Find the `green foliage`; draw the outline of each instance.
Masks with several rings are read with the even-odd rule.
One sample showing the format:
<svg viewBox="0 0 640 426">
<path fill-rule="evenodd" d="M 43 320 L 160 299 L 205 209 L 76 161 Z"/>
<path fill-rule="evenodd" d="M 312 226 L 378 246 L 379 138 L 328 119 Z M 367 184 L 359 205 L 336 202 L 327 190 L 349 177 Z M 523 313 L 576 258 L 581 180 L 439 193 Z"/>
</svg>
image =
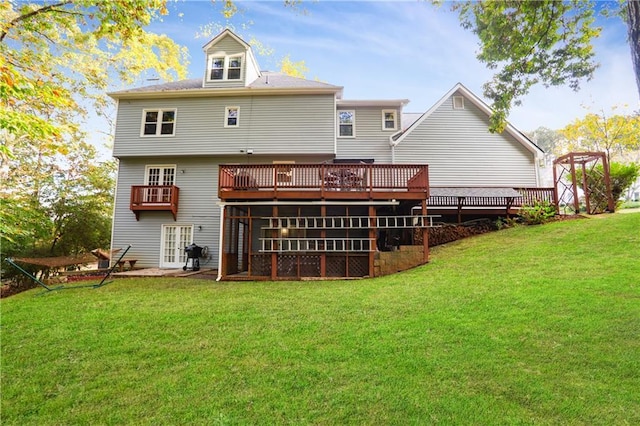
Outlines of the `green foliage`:
<svg viewBox="0 0 640 426">
<path fill-rule="evenodd" d="M 104 90 L 119 81 L 130 83 L 147 70 L 153 69 L 162 78 L 169 80 L 186 75 L 186 51 L 165 36 L 146 32 L 142 28 L 166 11 L 164 0 L 129 0 L 120 2 L 88 0 L 68 0 L 66 1 L 0 2 L 0 125 L 1 153 L 8 155 L 11 149 L 3 142 L 10 137 L 43 140 L 62 151 L 69 137 L 75 137 L 79 130 L 79 125 L 86 116 L 88 107 L 103 113 L 109 102 Z"/>
<path fill-rule="evenodd" d="M 527 205 L 523 206 L 519 214 L 519 216 L 526 225 L 536 225 L 545 223 L 551 220 L 557 214 L 555 206 L 547 201 L 539 201 L 531 205 Z"/>
<path fill-rule="evenodd" d="M 589 113 L 584 118 L 576 120 L 562 129 L 561 133 L 566 139 L 563 149 L 567 152 L 576 151 L 592 151 L 597 152 L 602 151 L 606 153 L 608 161 L 625 158 L 634 151 L 640 150 L 640 114 L 626 116 L 622 115 L 606 116 L 604 111 L 599 114 Z"/>
<path fill-rule="evenodd" d="M 614 162 L 609 164 L 609 170 L 611 186 L 611 192 L 614 202 L 619 203 L 619 200 L 625 191 L 637 180 L 640 175 L 640 164 L 625 164 Z M 603 178 L 604 172 L 602 164 L 598 164 L 595 166 L 586 170 L 586 183 L 590 190 L 590 198 L 592 206 L 602 206 L 603 210 L 607 205 L 606 198 L 606 183 Z M 576 172 L 576 179 L 579 187 L 584 190 L 583 186 L 583 172 L 579 168 Z"/>
<path fill-rule="evenodd" d="M 431 264 L 387 277 L 355 281 L 274 282 L 217 282 L 198 279 L 165 278 L 119 279 L 102 288 L 58 291 L 38 297 L 40 288 L 1 301 L 2 423 L 7 425 L 114 424 L 217 424 L 374 425 L 470 424 L 611 425 L 640 424 L 638 354 L 640 315 L 637 250 L 640 245 L 640 214 L 614 214 L 600 219 L 564 221 L 533 227 L 518 227 L 463 240 L 433 249 Z"/>
<path fill-rule="evenodd" d="M 462 26 L 478 35 L 481 47 L 478 59 L 487 64 L 489 68 L 496 71 L 492 80 L 484 85 L 484 95 L 491 100 L 494 113 L 491 119 L 491 131 L 501 132 L 506 124 L 506 119 L 512 105 L 518 105 L 521 99 L 533 85 L 541 83 L 547 86 L 568 85 L 576 91 L 582 80 L 591 78 L 596 68 L 592 40 L 599 36 L 601 29 L 595 26 L 595 9 L 593 1 L 583 0 L 559 1 L 549 0 L 531 1 L 509 0 L 491 0 L 479 2 L 474 1 L 456 2 L 451 8 L 459 13 Z"/>
<path fill-rule="evenodd" d="M 0 199 L 2 206 L 0 213 L 0 230 L 3 256 L 30 255 L 69 255 L 88 251 L 95 248 L 109 246 L 115 175 L 115 162 L 109 161 L 100 163 L 95 160 L 96 152 L 94 147 L 83 142 L 65 144 L 68 155 L 55 154 L 56 148 L 46 143 L 33 144 L 23 140 L 14 140 L 11 145 L 14 155 L 2 161 L 2 178 L 4 186 L 0 190 Z"/>
</svg>

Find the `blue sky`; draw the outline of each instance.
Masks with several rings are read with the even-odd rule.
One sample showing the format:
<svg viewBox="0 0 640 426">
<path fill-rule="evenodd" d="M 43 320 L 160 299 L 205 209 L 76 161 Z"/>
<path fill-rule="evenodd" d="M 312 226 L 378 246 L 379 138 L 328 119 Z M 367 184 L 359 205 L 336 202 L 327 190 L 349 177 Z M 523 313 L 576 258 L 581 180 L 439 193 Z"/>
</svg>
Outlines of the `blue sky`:
<svg viewBox="0 0 640 426">
<path fill-rule="evenodd" d="M 307 77 L 344 87 L 344 99 L 410 99 L 404 112 L 425 112 L 459 81 L 482 98 L 482 84 L 491 78 L 491 72 L 475 58 L 479 45 L 474 34 L 461 28 L 457 16 L 446 8 L 438 9 L 425 1 L 304 1 L 301 6 L 307 13 L 285 8 L 282 1 L 238 1 L 241 11 L 228 22 L 221 16 L 219 2 L 188 0 L 170 4 L 170 14 L 150 27 L 152 31 L 166 34 L 189 49 L 191 60 L 189 78 L 202 77 L 205 64 L 202 47 L 209 39 L 196 36 L 207 23 L 231 24 L 238 35 L 248 40 L 253 37 L 273 50 L 271 57 L 257 57 L 261 68 L 267 70 L 278 70 L 277 61 L 288 53 L 293 61 L 304 60 L 309 70 Z M 522 131 L 531 131 L 540 126 L 558 129 L 589 112 L 608 111 L 617 104 L 617 113 L 628 113 L 639 108 L 638 96 L 626 36 L 626 26 L 618 17 L 600 21 L 604 27 L 602 35 L 595 43 L 597 61 L 601 64 L 592 81 L 583 83 L 581 91 L 576 93 L 567 87 L 552 88 L 536 87 L 523 100 L 522 105 L 513 109 L 509 121 Z"/>
</svg>

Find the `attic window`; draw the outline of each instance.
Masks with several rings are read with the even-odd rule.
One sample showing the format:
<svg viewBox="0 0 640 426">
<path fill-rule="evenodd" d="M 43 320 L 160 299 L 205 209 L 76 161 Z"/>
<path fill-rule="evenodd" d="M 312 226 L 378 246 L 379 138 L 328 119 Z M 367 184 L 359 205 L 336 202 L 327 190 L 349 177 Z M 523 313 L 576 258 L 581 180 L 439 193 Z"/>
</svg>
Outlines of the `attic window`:
<svg viewBox="0 0 640 426">
<path fill-rule="evenodd" d="M 211 56 L 209 64 L 209 72 L 208 76 L 210 81 L 225 80 L 240 80 L 242 73 L 242 55 L 238 55 L 234 56 Z"/>
<path fill-rule="evenodd" d="M 460 96 L 453 96 L 453 109 L 465 109 L 464 101 L 464 97 Z"/>
</svg>

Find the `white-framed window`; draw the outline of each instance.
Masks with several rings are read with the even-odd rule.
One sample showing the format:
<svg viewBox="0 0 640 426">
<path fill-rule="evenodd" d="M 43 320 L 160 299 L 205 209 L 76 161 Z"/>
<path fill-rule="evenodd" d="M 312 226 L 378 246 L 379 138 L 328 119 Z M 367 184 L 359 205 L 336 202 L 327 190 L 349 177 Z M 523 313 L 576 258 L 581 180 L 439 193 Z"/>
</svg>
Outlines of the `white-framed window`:
<svg viewBox="0 0 640 426">
<path fill-rule="evenodd" d="M 227 78 L 229 80 L 237 80 L 241 79 L 242 63 L 242 58 L 243 57 L 239 56 L 228 57 Z"/>
<path fill-rule="evenodd" d="M 210 61 L 210 65 L 209 80 L 222 80 L 224 77 L 224 69 L 225 57 L 211 57 Z"/>
<path fill-rule="evenodd" d="M 382 130 L 397 130 L 397 110 L 382 110 Z"/>
<path fill-rule="evenodd" d="M 170 109 L 144 109 L 142 115 L 141 136 L 175 136 L 175 128 L 177 111 L 174 107 Z"/>
<path fill-rule="evenodd" d="M 463 96 L 453 96 L 453 109 L 465 109 L 464 98 Z"/>
<path fill-rule="evenodd" d="M 338 136 L 341 137 L 355 137 L 355 110 L 342 110 L 338 112 L 338 123 L 339 127 Z"/>
<path fill-rule="evenodd" d="M 211 55 L 209 58 L 209 67 L 207 75 L 209 81 L 236 80 L 240 80 L 242 76 L 243 54 L 238 55 L 229 56 L 219 55 Z"/>
<path fill-rule="evenodd" d="M 224 127 L 239 127 L 239 112 L 240 108 L 237 106 L 226 106 L 225 109 L 225 116 Z"/>
<path fill-rule="evenodd" d="M 145 168 L 145 186 L 152 186 L 149 188 L 145 188 L 144 197 L 144 202 L 149 203 L 169 203 L 171 200 L 171 188 L 166 188 L 169 186 L 173 186 L 175 183 L 176 165 L 147 165 Z M 157 186 L 160 188 L 152 188 Z"/>
</svg>

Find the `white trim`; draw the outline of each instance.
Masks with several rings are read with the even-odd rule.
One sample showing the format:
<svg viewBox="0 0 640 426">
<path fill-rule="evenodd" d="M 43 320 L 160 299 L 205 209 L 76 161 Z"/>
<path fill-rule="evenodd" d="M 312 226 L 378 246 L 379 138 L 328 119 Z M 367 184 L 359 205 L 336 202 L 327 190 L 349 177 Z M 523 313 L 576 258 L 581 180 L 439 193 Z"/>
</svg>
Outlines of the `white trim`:
<svg viewBox="0 0 640 426">
<path fill-rule="evenodd" d="M 382 130 L 385 131 L 396 131 L 398 126 L 398 110 L 394 109 L 383 109 L 382 112 Z M 386 114 L 389 113 L 393 113 L 393 127 L 386 127 Z"/>
<path fill-rule="evenodd" d="M 145 169 L 144 184 L 145 186 L 149 185 L 149 169 L 153 168 L 166 169 L 173 169 L 174 171 L 174 180 L 173 185 L 177 184 L 176 183 L 177 165 L 175 164 L 147 164 L 149 165 L 145 165 Z"/>
<path fill-rule="evenodd" d="M 405 131 L 393 144 L 394 146 L 400 143 L 416 128 L 429 117 L 444 103 L 457 92 L 464 97 L 489 117 L 493 112 L 490 107 L 468 89 L 459 82 Z M 542 155 L 543 151 L 538 147 L 521 132 L 508 122 L 505 131 L 532 153 L 537 156 Z"/>
<path fill-rule="evenodd" d="M 464 99 L 466 99 L 462 96 L 458 96 L 454 95 L 453 97 L 452 95 L 452 105 L 454 110 L 464 110 L 465 108 Z"/>
<path fill-rule="evenodd" d="M 175 136 L 177 123 L 177 108 L 146 108 L 142 110 L 142 114 L 140 132 L 140 137 L 146 138 L 153 137 L 171 137 Z M 162 127 L 163 121 L 162 122 L 163 112 L 173 111 L 174 115 L 173 120 L 172 134 L 161 134 Z M 146 116 L 148 112 L 157 112 L 158 116 L 156 120 L 156 134 L 145 134 Z"/>
<path fill-rule="evenodd" d="M 381 100 L 358 100 L 338 99 L 337 102 L 338 107 L 373 107 L 396 108 L 401 108 L 409 103 L 408 99 Z"/>
<path fill-rule="evenodd" d="M 190 227 L 190 238 L 188 244 L 192 244 L 194 237 L 194 224 L 179 224 L 172 223 L 168 224 L 161 224 L 161 234 L 159 266 L 161 268 L 175 268 L 185 266 L 180 262 L 164 263 L 165 238 L 165 229 L 168 227 L 173 227 L 177 228 Z M 185 247 L 179 248 L 178 244 L 179 244 L 178 235 L 176 235 L 176 254 L 178 250 L 184 250 Z"/>
<path fill-rule="evenodd" d="M 224 127 L 227 128 L 235 128 L 239 127 L 240 121 L 240 107 L 238 106 L 225 106 L 224 123 Z M 229 117 L 229 111 L 235 109 L 236 111 L 236 124 L 232 125 L 228 123 Z"/>
<path fill-rule="evenodd" d="M 262 205 L 315 205 L 358 205 L 362 206 L 377 205 L 399 205 L 399 201 L 393 199 L 390 201 L 365 201 L 361 202 L 357 201 L 314 201 L 256 201 L 223 202 L 222 201 L 217 204 L 223 207 L 228 206 Z"/>
<path fill-rule="evenodd" d="M 207 70 L 205 78 L 205 81 L 209 83 L 216 82 L 237 82 L 243 80 L 246 59 L 244 53 L 242 53 L 227 55 L 221 52 L 218 52 L 207 55 Z M 230 79 L 228 76 L 230 67 L 230 61 L 234 58 L 240 58 L 241 63 L 240 66 L 240 73 L 239 78 Z M 211 79 L 212 63 L 214 59 L 222 59 L 222 79 Z M 238 69 L 234 67 L 233 69 Z"/>
<path fill-rule="evenodd" d="M 347 110 L 346 108 L 341 110 L 337 110 L 336 114 L 337 126 L 337 138 L 356 138 L 356 111 L 351 109 Z M 340 125 L 341 127 L 340 118 L 340 113 L 351 113 L 351 118 L 352 134 L 344 136 L 340 134 Z"/>
<path fill-rule="evenodd" d="M 268 85 L 256 87 L 209 87 L 193 89 L 162 90 L 158 91 L 128 91 L 107 93 L 111 98 L 124 100 L 133 99 L 152 99 L 161 98 L 164 100 L 170 98 L 186 98 L 209 97 L 238 96 L 261 96 L 284 95 L 323 94 L 337 94 L 344 89 L 338 86 L 326 88 L 327 87 L 318 87 L 306 88 L 302 87 L 288 88 L 274 88 Z"/>
</svg>

